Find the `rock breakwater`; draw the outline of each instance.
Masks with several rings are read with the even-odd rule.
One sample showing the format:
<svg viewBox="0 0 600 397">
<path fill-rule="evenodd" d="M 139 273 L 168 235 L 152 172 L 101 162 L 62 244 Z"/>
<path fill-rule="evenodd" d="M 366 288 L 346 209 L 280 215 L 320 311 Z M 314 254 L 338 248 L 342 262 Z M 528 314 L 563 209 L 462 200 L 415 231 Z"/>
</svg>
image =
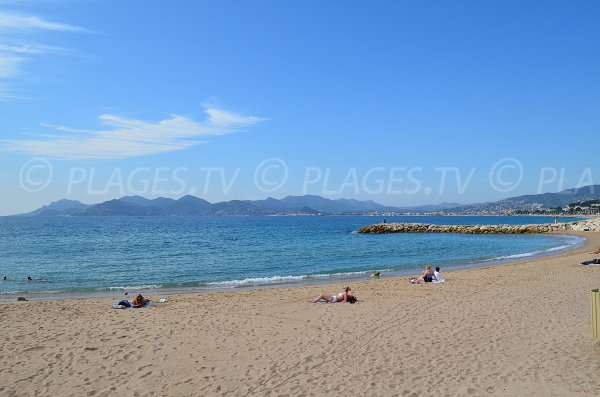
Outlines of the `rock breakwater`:
<svg viewBox="0 0 600 397">
<path fill-rule="evenodd" d="M 571 229 L 569 230 L 580 231 L 585 231 L 600 232 L 600 216 L 595 218 L 591 218 L 584 221 L 573 222 L 569 224 Z"/>
<path fill-rule="evenodd" d="M 382 223 L 367 225 L 360 228 L 357 232 L 368 234 L 407 233 L 448 233 L 471 234 L 541 234 L 568 231 L 568 230 L 583 231 L 600 231 L 600 218 L 595 218 L 590 220 L 567 223 L 543 224 L 513 225 L 442 225 L 418 223 Z"/>
</svg>

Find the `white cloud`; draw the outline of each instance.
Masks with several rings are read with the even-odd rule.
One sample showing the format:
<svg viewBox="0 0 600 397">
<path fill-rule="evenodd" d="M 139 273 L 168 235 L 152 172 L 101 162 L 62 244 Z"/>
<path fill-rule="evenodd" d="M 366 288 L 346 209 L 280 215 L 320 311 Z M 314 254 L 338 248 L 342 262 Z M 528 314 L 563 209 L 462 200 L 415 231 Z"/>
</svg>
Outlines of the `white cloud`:
<svg viewBox="0 0 600 397">
<path fill-rule="evenodd" d="M 87 30 L 80 27 L 63 23 L 44 20 L 44 19 L 37 16 L 3 12 L 0 12 L 0 31 L 9 31 L 7 30 L 20 31 L 47 30 L 52 31 L 61 31 L 82 32 Z"/>
<path fill-rule="evenodd" d="M 102 130 L 80 130 L 60 126 L 56 127 L 44 126 L 53 130 L 53 134 L 45 134 L 36 139 L 24 140 L 4 140 L 4 148 L 10 151 L 67 160 L 116 159 L 150 155 L 186 149 L 202 142 L 201 138 L 232 133 L 253 125 L 264 119 L 253 116 L 246 116 L 215 108 L 205 108 L 208 118 L 203 122 L 198 122 L 182 116 L 174 115 L 155 123 L 105 114 L 98 117 L 106 128 Z"/>
<path fill-rule="evenodd" d="M 24 61 L 23 57 L 8 55 L 2 55 L 0 52 L 0 79 L 5 79 L 17 75 L 19 70 L 19 65 Z"/>
<path fill-rule="evenodd" d="M 23 78 L 23 66 L 37 58 L 48 54 L 67 53 L 67 50 L 49 45 L 41 44 L 32 42 L 32 38 L 42 35 L 46 32 L 87 32 L 87 30 L 81 27 L 60 22 L 49 21 L 35 15 L 29 15 L 0 11 L 0 83 L 11 81 L 16 82 Z M 0 90 L 0 102 L 18 98 L 9 90 L 4 88 Z"/>
<path fill-rule="evenodd" d="M 49 46 L 38 44 L 33 44 L 11 45 L 0 43 L 0 53 L 4 52 L 5 53 L 28 54 L 41 54 L 53 52 L 64 52 L 67 50 L 57 47 Z"/>
</svg>

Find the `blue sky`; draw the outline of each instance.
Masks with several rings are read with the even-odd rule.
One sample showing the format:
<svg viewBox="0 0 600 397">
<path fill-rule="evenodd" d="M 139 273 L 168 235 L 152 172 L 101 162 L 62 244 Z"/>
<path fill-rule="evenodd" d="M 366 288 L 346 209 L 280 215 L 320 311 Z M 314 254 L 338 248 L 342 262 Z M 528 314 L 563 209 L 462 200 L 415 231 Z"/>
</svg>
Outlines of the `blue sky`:
<svg viewBox="0 0 600 397">
<path fill-rule="evenodd" d="M 64 197 L 94 203 L 128 194 L 177 197 L 190 193 L 212 201 L 282 197 L 291 194 L 318 194 L 332 198 L 370 199 L 386 204 L 404 206 L 447 201 L 469 203 L 600 183 L 600 169 L 595 151 L 600 123 L 600 6 L 597 2 L 471 1 L 142 1 L 0 1 L 0 196 L 0 215 L 23 212 Z"/>
</svg>

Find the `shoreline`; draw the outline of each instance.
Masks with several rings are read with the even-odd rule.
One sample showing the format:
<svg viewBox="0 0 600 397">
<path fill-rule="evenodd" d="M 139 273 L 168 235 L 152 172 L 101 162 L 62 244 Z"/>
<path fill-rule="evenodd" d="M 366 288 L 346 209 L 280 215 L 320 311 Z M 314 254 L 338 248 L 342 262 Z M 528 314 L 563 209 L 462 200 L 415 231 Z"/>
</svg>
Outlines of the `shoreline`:
<svg viewBox="0 0 600 397">
<path fill-rule="evenodd" d="M 100 299 L 110 298 L 115 299 L 123 299 L 127 296 L 134 296 L 138 293 L 149 296 L 154 295 L 162 297 L 172 295 L 205 294 L 224 292 L 239 292 L 260 289 L 268 289 L 291 288 L 309 286 L 323 286 L 340 283 L 350 283 L 370 280 L 370 273 L 366 271 L 358 275 L 345 274 L 337 275 L 326 275 L 314 277 L 306 277 L 296 280 L 285 280 L 269 283 L 228 286 L 208 286 L 204 285 L 185 287 L 136 288 L 105 290 L 92 290 L 48 292 L 44 291 L 36 292 L 23 292 L 0 294 L 0 304 L 13 303 L 19 297 L 24 297 L 31 301 L 50 301 Z M 565 253 L 576 251 L 587 244 L 586 232 L 567 231 L 544 233 L 551 236 L 575 236 L 583 239 L 568 247 L 557 250 L 544 251 L 536 253 L 526 253 L 522 255 L 531 254 L 527 256 L 511 258 L 494 258 L 457 263 L 443 266 L 444 273 L 495 266 L 503 266 L 546 257 L 553 257 Z M 421 269 L 407 269 L 405 270 L 392 270 L 388 271 L 382 270 L 382 276 L 387 279 L 404 277 L 416 275 Z M 128 295 L 123 294 L 128 291 Z"/>
<path fill-rule="evenodd" d="M 600 386 L 600 341 L 591 338 L 590 291 L 600 286 L 600 266 L 583 266 L 578 263 L 595 256 L 587 253 L 600 245 L 599 232 L 585 232 L 585 246 L 555 255 L 508 264 L 444 272 L 446 284 L 410 284 L 405 277 L 352 281 L 351 288 L 358 298 L 357 304 L 313 304 L 307 302 L 322 292 L 337 292 L 345 284 L 309 285 L 286 288 L 262 288 L 203 294 L 169 295 L 165 304 L 145 309 L 113 310 L 110 298 L 77 300 L 18 302 L 0 305 L 0 315 L 5 326 L 0 346 L 1 395 L 113 396 L 118 395 L 160 396 L 250 396 L 354 394 L 359 389 L 363 395 L 463 396 L 472 395 L 556 397 L 595 397 Z"/>
</svg>

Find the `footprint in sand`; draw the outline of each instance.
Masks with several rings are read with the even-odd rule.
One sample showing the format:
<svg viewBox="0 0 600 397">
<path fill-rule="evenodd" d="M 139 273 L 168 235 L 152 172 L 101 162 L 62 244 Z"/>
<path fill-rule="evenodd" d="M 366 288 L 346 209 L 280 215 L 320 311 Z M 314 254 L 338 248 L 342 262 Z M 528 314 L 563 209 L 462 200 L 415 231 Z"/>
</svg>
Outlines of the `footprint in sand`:
<svg viewBox="0 0 600 397">
<path fill-rule="evenodd" d="M 47 346 L 38 346 L 34 347 L 24 350 L 24 352 L 40 351 L 44 350 L 48 348 Z"/>
<path fill-rule="evenodd" d="M 152 366 L 153 365 L 150 364 L 142 366 L 137 369 L 139 371 L 143 371 L 143 370 Z"/>
<path fill-rule="evenodd" d="M 149 371 L 144 374 L 140 376 L 140 378 L 144 378 L 149 376 L 152 375 L 153 372 L 151 371 Z"/>
</svg>

